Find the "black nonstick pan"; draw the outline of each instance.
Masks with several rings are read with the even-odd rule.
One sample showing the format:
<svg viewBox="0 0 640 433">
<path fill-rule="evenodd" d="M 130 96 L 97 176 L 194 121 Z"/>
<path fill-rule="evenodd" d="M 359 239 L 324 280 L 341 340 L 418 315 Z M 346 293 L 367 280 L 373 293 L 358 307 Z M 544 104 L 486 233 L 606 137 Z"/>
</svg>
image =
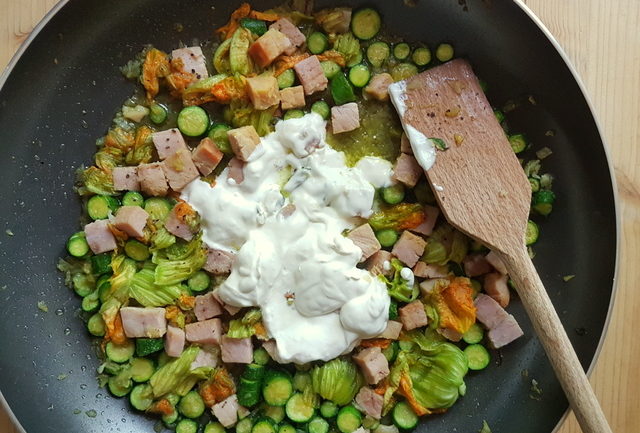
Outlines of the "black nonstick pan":
<svg viewBox="0 0 640 433">
<path fill-rule="evenodd" d="M 134 84 L 123 79 L 118 69 L 150 42 L 166 52 L 183 43 L 212 38 L 214 28 L 223 24 L 240 1 L 190 0 L 69 0 L 48 17 L 0 80 L 0 199 L 0 391 L 26 432 L 151 432 L 156 420 L 133 413 L 126 399 L 115 399 L 97 385 L 94 372 L 100 361 L 78 314 L 80 300 L 65 286 L 55 267 L 68 235 L 78 229 L 79 201 L 72 190 L 75 168 L 90 162 L 95 149 L 95 139 L 102 136 L 122 101 L 132 93 Z M 615 279 L 617 248 L 616 205 L 611 170 L 598 126 L 577 77 L 549 35 L 519 3 L 510 1 L 453 0 L 383 1 L 367 1 L 379 9 L 390 31 L 409 41 L 452 42 L 459 55 L 469 59 L 478 75 L 489 84 L 488 97 L 497 107 L 514 98 L 524 103 L 508 116 L 513 129 L 527 134 L 533 142 L 553 149 L 544 166 L 554 174 L 557 199 L 553 214 L 542 225 L 541 239 L 536 245 L 535 263 L 585 369 L 591 366 L 605 332 Z M 517 298 L 510 309 L 524 328 L 526 336 L 496 353 L 488 370 L 467 376 L 467 393 L 449 412 L 424 419 L 418 432 L 477 432 L 486 419 L 494 432 L 551 433 L 569 406 Z M 316 1 L 316 7 L 344 4 L 359 5 L 356 1 Z M 253 1 L 256 10 L 276 5 L 278 1 Z M 47 313 L 38 308 L 39 300 L 49 308 Z M 576 275 L 570 282 L 563 282 L 564 275 Z"/>
</svg>

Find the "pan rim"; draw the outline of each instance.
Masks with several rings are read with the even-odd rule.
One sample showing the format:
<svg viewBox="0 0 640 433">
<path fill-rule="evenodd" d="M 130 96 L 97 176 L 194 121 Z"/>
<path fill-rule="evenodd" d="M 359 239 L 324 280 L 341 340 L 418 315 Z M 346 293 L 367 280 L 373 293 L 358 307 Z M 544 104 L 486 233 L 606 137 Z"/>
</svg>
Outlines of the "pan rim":
<svg viewBox="0 0 640 433">
<path fill-rule="evenodd" d="M 614 204 L 615 238 L 616 242 L 614 268 L 611 294 L 605 320 L 597 346 L 586 373 L 590 377 L 599 359 L 608 333 L 612 318 L 614 306 L 618 291 L 618 279 L 620 268 L 621 232 L 621 223 L 620 200 L 609 144 L 603 132 L 602 125 L 595 111 L 593 103 L 577 70 L 560 44 L 555 37 L 538 16 L 521 0 L 513 0 L 514 4 L 520 8 L 550 42 L 569 70 L 574 80 L 577 84 L 590 112 L 596 127 L 605 155 L 611 183 Z M 3 88 L 9 76 L 26 50 L 41 31 L 49 22 L 70 0 L 60 0 L 37 24 L 26 39 L 22 43 L 0 75 L 0 90 Z M 9 418 L 19 433 L 28 433 L 17 418 L 0 390 L 0 407 L 7 413 Z M 557 433 L 568 417 L 572 408 L 568 407 L 554 428 L 551 433 Z"/>
</svg>

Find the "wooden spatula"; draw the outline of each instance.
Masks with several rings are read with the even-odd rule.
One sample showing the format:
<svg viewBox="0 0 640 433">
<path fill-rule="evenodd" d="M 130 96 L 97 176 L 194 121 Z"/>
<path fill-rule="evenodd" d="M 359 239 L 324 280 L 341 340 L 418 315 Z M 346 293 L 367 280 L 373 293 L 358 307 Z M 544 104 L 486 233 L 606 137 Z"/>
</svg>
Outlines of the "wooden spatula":
<svg viewBox="0 0 640 433">
<path fill-rule="evenodd" d="M 525 245 L 525 232 L 529 214 L 531 195 L 530 184 L 469 64 L 463 60 L 454 60 L 410 78 L 405 82 L 403 124 L 406 130 L 411 126 L 427 137 L 442 139 L 450 148 L 437 152 L 436 163 L 425 173 L 446 218 L 453 226 L 492 249 L 504 262 L 536 331 L 584 433 L 610 433 L 610 428 L 557 314 L 527 252 Z M 412 147 L 420 146 L 419 140 L 412 140 Z"/>
</svg>

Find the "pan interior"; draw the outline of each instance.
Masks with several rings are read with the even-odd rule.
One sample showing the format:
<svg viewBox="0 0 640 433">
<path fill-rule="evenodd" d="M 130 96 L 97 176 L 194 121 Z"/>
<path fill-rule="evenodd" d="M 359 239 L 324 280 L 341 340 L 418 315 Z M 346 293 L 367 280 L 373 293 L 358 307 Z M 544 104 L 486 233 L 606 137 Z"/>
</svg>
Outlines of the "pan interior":
<svg viewBox="0 0 640 433">
<path fill-rule="evenodd" d="M 126 399 L 115 399 L 97 385 L 94 372 L 100 362 L 84 326 L 77 318 L 80 301 L 66 288 L 55 267 L 68 235 L 78 229 L 79 202 L 72 189 L 75 168 L 91 162 L 95 139 L 103 135 L 120 103 L 133 92 L 133 84 L 122 79 L 118 68 L 150 42 L 164 51 L 212 37 L 213 29 L 225 22 L 237 2 L 185 0 L 133 0 L 122 2 L 71 0 L 36 37 L 14 68 L 0 92 L 0 171 L 2 176 L 0 219 L 4 227 L 0 240 L 0 342 L 0 389 L 27 432 L 60 431 L 151 431 L 155 420 L 133 413 Z M 536 104 L 527 103 L 507 117 L 513 129 L 527 134 L 533 143 L 550 147 L 554 152 L 544 165 L 556 177 L 557 207 L 542 227 L 534 261 L 585 368 L 590 364 L 603 331 L 611 295 L 616 253 L 615 209 L 611 179 L 602 141 L 584 96 L 569 69 L 547 38 L 514 2 L 467 1 L 466 8 L 451 0 L 420 1 L 414 8 L 380 0 L 367 2 L 379 8 L 390 31 L 409 41 L 451 42 L 459 55 L 470 59 L 478 75 L 489 84 L 488 99 L 498 107 L 511 98 L 533 94 Z M 495 355 L 487 371 L 467 376 L 467 394 L 449 412 L 426 419 L 418 430 L 432 432 L 477 431 L 486 419 L 494 431 L 551 432 L 568 405 L 517 298 L 509 308 L 524 328 L 526 335 Z M 252 4 L 259 10 L 277 4 L 271 0 Z M 542 390 L 542 395 L 531 391 L 533 379 Z M 37 308 L 39 300 L 49 306 L 46 313 Z M 566 284 L 561 277 L 572 274 L 576 277 Z M 316 1 L 317 8 L 331 4 L 326 1 Z M 339 3 L 357 6 L 353 0 Z"/>
</svg>

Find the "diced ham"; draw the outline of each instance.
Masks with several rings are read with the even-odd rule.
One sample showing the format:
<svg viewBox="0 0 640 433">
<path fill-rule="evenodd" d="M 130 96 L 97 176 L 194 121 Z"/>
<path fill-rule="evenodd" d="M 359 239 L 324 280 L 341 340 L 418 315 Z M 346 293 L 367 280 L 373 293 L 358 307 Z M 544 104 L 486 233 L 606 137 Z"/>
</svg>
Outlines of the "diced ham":
<svg viewBox="0 0 640 433">
<path fill-rule="evenodd" d="M 383 275 L 388 276 L 392 274 L 392 268 L 390 264 L 392 258 L 393 258 L 391 253 L 384 250 L 380 250 L 373 254 L 367 261 L 366 265 L 366 269 L 370 271 L 373 275 Z"/>
<path fill-rule="evenodd" d="M 244 175 L 243 170 L 245 163 L 239 159 L 234 157 L 229 161 L 228 166 L 228 178 L 233 180 L 237 184 L 242 183 L 244 179 Z"/>
<path fill-rule="evenodd" d="M 164 163 L 154 162 L 156 163 L 144 164 L 138 165 L 138 179 L 139 177 L 141 191 L 150 196 L 165 196 L 168 191 L 168 185 L 163 168 Z"/>
<path fill-rule="evenodd" d="M 273 340 L 263 341 L 262 346 L 269 355 L 273 360 L 280 364 L 282 364 L 286 363 L 279 357 L 277 349 L 277 345 L 276 340 L 272 339 Z"/>
<path fill-rule="evenodd" d="M 428 318 L 425 311 L 424 306 L 421 301 L 416 300 L 399 309 L 399 318 L 406 330 L 410 330 L 425 326 L 428 324 Z"/>
<path fill-rule="evenodd" d="M 153 133 L 152 136 L 153 142 L 155 146 L 159 157 L 163 160 L 175 153 L 177 151 L 181 149 L 187 150 L 187 145 L 180 131 L 176 127 L 168 130 Z"/>
<path fill-rule="evenodd" d="M 388 86 L 394 82 L 394 81 L 391 75 L 387 73 L 382 73 L 378 74 L 375 74 L 371 79 L 368 84 L 364 89 L 365 94 L 377 100 L 382 101 L 389 101 Z"/>
<path fill-rule="evenodd" d="M 408 231 L 404 231 L 392 249 L 392 254 L 399 259 L 409 267 L 413 267 L 417 262 L 424 252 L 426 245 L 426 241 L 422 238 Z"/>
<path fill-rule="evenodd" d="M 327 86 L 328 81 L 316 55 L 307 58 L 297 63 L 294 67 L 297 76 L 304 89 L 306 95 L 310 95 L 317 92 L 325 90 Z"/>
<path fill-rule="evenodd" d="M 198 80 L 209 77 L 206 65 L 206 60 L 203 54 L 201 47 L 197 46 L 192 47 L 188 47 L 177 49 L 172 51 L 172 59 L 181 59 L 183 66 L 183 72 L 195 74 Z"/>
<path fill-rule="evenodd" d="M 443 278 L 448 276 L 449 272 L 448 267 L 440 265 L 428 264 L 422 261 L 418 261 L 413 268 L 413 272 L 415 276 L 422 278 Z"/>
<path fill-rule="evenodd" d="M 208 292 L 207 294 L 201 295 L 195 297 L 195 301 L 194 312 L 198 321 L 202 321 L 216 317 L 223 313 L 222 307 L 215 297 L 213 292 Z"/>
<path fill-rule="evenodd" d="M 185 149 L 180 149 L 165 159 L 163 167 L 164 173 L 169 184 L 174 191 L 179 192 L 190 183 L 190 182 L 199 177 L 199 172 L 191 158 L 191 153 Z"/>
<path fill-rule="evenodd" d="M 220 402 L 212 406 L 212 412 L 213 414 L 221 424 L 225 427 L 230 427 L 236 424 L 238 419 L 238 415 L 239 405 L 237 399 L 236 394 L 233 394 L 221 402 Z"/>
<path fill-rule="evenodd" d="M 120 309 L 120 313 L 125 334 L 128 338 L 160 338 L 167 332 L 167 322 L 165 316 L 165 309 L 157 307 L 153 308 L 129 307 L 124 307 Z"/>
<path fill-rule="evenodd" d="M 281 109 L 286 110 L 296 108 L 300 108 L 305 106 L 305 98 L 303 86 L 299 85 L 292 87 L 286 88 L 280 91 Z"/>
<path fill-rule="evenodd" d="M 332 132 L 335 134 L 351 131 L 359 128 L 360 124 L 358 105 L 355 102 L 351 102 L 340 106 L 335 106 L 331 108 L 331 118 Z"/>
<path fill-rule="evenodd" d="M 274 28 L 270 29 L 256 40 L 249 48 L 248 53 L 259 66 L 264 67 L 268 66 L 273 60 L 286 51 L 290 49 L 293 45 L 289 39 L 281 32 Z"/>
<path fill-rule="evenodd" d="M 375 419 L 381 419 L 384 397 L 376 392 L 371 388 L 367 386 L 363 386 L 355 397 L 355 403 L 365 414 Z"/>
<path fill-rule="evenodd" d="M 233 253 L 228 252 L 220 250 L 209 249 L 207 253 L 207 260 L 203 268 L 207 271 L 215 275 L 222 275 L 230 273 L 231 269 L 235 256 Z"/>
<path fill-rule="evenodd" d="M 407 135 L 403 132 L 401 136 L 401 140 L 400 147 L 401 152 L 406 154 L 413 155 L 413 151 Z"/>
<path fill-rule="evenodd" d="M 248 364 L 253 361 L 253 347 L 251 338 L 231 338 L 226 335 L 222 337 L 221 344 L 221 353 L 223 362 L 228 363 L 235 363 Z"/>
<path fill-rule="evenodd" d="M 510 343 L 520 337 L 524 335 L 524 333 L 514 317 L 509 314 L 507 318 L 506 318 L 488 332 L 488 338 L 492 347 L 496 349 L 500 348 Z"/>
<path fill-rule="evenodd" d="M 140 183 L 138 179 L 137 167 L 114 167 L 112 170 L 113 183 L 115 191 L 140 191 Z"/>
<path fill-rule="evenodd" d="M 403 326 L 401 322 L 389 320 L 385 329 L 377 338 L 382 338 L 394 340 L 398 339 Z"/>
<path fill-rule="evenodd" d="M 364 376 L 367 383 L 372 385 L 376 384 L 383 379 L 389 374 L 389 370 L 388 361 L 382 353 L 380 347 L 371 347 L 363 350 L 353 356 L 354 361 L 360 368 Z"/>
<path fill-rule="evenodd" d="M 474 301 L 477 310 L 476 312 L 476 316 L 479 321 L 489 329 L 496 327 L 500 322 L 506 319 L 509 315 L 494 299 L 487 295 L 479 293 Z"/>
<path fill-rule="evenodd" d="M 218 165 L 223 158 L 223 154 L 213 141 L 207 137 L 200 141 L 200 143 L 192 153 L 192 159 L 199 172 L 204 176 L 209 175 Z"/>
<path fill-rule="evenodd" d="M 145 235 L 143 229 L 145 228 L 149 215 L 141 206 L 123 206 L 118 209 L 115 218 L 114 225 L 117 229 L 126 233 L 132 237 L 141 238 Z"/>
<path fill-rule="evenodd" d="M 238 313 L 241 309 L 240 307 L 237 307 L 226 303 L 220 298 L 218 293 L 217 290 L 212 292 L 214 297 L 217 301 L 229 314 L 229 315 L 233 316 Z"/>
<path fill-rule="evenodd" d="M 260 137 L 253 126 L 250 125 L 239 128 L 229 130 L 227 134 L 231 147 L 237 158 L 243 161 L 247 161 L 248 157 L 252 154 L 255 149 L 260 142 Z"/>
<path fill-rule="evenodd" d="M 352 230 L 347 234 L 347 238 L 351 240 L 354 244 L 362 250 L 362 255 L 360 262 L 365 261 L 375 253 L 381 249 L 381 246 L 372 229 L 368 223 L 366 223 Z"/>
<path fill-rule="evenodd" d="M 179 357 L 183 351 L 185 343 L 185 332 L 180 328 L 172 326 L 168 326 L 167 331 L 165 337 L 165 344 L 164 348 L 168 356 L 173 357 Z"/>
<path fill-rule="evenodd" d="M 421 224 L 414 228 L 410 229 L 411 231 L 427 236 L 431 235 L 440 213 L 440 209 L 434 206 L 425 205 L 424 210 L 426 218 Z"/>
<path fill-rule="evenodd" d="M 190 366 L 190 370 L 194 370 L 201 367 L 208 367 L 215 368 L 219 363 L 219 350 L 218 346 L 206 345 L 202 346 L 196 357 Z"/>
<path fill-rule="evenodd" d="M 485 257 L 487 261 L 492 265 L 495 270 L 504 275 L 507 275 L 508 273 L 506 266 L 502 260 L 495 252 L 491 251 L 485 256 Z"/>
<path fill-rule="evenodd" d="M 449 340 L 454 342 L 458 342 L 462 339 L 463 335 L 457 331 L 453 329 L 449 328 L 440 328 L 436 331 L 438 332 L 442 335 Z"/>
<path fill-rule="evenodd" d="M 423 170 L 420 166 L 415 158 L 411 155 L 401 153 L 397 159 L 393 171 L 393 179 L 402 183 L 409 188 L 414 188 L 423 173 Z"/>
<path fill-rule="evenodd" d="M 178 216 L 177 211 L 177 207 L 174 207 L 168 215 L 164 223 L 164 225 L 168 232 L 184 240 L 189 241 L 193 238 L 193 234 L 189 226 Z"/>
<path fill-rule="evenodd" d="M 498 272 L 491 272 L 493 273 L 486 274 L 484 278 L 483 285 L 484 291 L 492 298 L 499 303 L 501 307 L 506 308 L 510 301 L 510 292 L 507 283 L 509 277 Z"/>
<path fill-rule="evenodd" d="M 483 275 L 492 271 L 491 266 L 483 254 L 474 253 L 466 256 L 463 260 L 463 267 L 466 275 L 470 277 L 474 277 L 478 276 Z"/>
<path fill-rule="evenodd" d="M 219 344 L 222 332 L 221 322 L 220 319 L 215 318 L 207 320 L 188 324 L 185 326 L 186 338 L 189 342 L 204 344 Z"/>
<path fill-rule="evenodd" d="M 95 254 L 100 254 L 109 251 L 114 250 L 117 246 L 115 238 L 109 228 L 109 224 L 108 220 L 98 220 L 86 225 L 84 229 L 86 240 L 91 250 Z"/>
<path fill-rule="evenodd" d="M 328 33 L 335 33 L 340 34 L 348 32 L 350 30 L 350 26 L 352 13 L 352 8 L 342 7 L 340 8 L 334 8 L 321 10 L 315 14 L 317 23 L 321 25 L 324 31 Z"/>
<path fill-rule="evenodd" d="M 304 34 L 290 21 L 286 18 L 281 18 L 274 23 L 268 28 L 278 30 L 288 38 L 291 43 L 291 47 L 287 48 L 284 52 L 288 55 L 295 53 L 296 49 L 304 45 L 306 41 Z"/>
<path fill-rule="evenodd" d="M 250 101 L 256 110 L 264 110 L 272 106 L 279 104 L 280 100 L 280 96 L 277 79 L 273 76 L 261 75 L 258 76 L 247 78 L 247 90 Z"/>
</svg>

